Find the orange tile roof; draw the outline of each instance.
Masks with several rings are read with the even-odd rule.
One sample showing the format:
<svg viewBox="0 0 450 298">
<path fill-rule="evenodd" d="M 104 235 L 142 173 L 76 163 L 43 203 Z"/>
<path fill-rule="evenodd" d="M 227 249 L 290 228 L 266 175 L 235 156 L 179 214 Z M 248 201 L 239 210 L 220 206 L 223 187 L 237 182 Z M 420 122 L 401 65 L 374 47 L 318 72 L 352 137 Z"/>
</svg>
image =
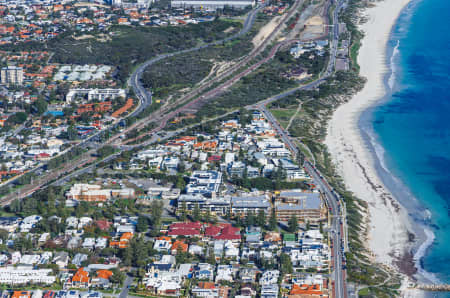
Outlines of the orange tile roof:
<svg viewBox="0 0 450 298">
<path fill-rule="evenodd" d="M 13 296 L 12 294 L 11 298 L 26 298 L 31 297 L 31 293 L 28 291 L 14 291 Z"/>
<path fill-rule="evenodd" d="M 194 144 L 194 148 L 211 149 L 215 149 L 217 146 L 217 141 L 203 141 L 205 142 L 201 142 Z"/>
<path fill-rule="evenodd" d="M 320 285 L 315 284 L 313 285 L 308 285 L 304 284 L 300 285 L 294 284 L 290 292 L 290 295 L 323 295 L 323 293 L 321 290 Z"/>
<path fill-rule="evenodd" d="M 116 118 L 127 111 L 129 109 L 133 106 L 133 99 L 131 98 L 129 98 L 123 107 L 119 108 L 118 110 L 113 113 L 112 114 L 111 116 Z"/>
<path fill-rule="evenodd" d="M 129 240 L 133 237 L 133 233 L 129 232 L 126 232 L 122 234 L 120 238 L 120 241 Z"/>
<path fill-rule="evenodd" d="M 109 279 L 113 274 L 113 272 L 109 270 L 98 270 L 97 272 L 97 276 L 98 278 Z"/>
<path fill-rule="evenodd" d="M 185 242 L 179 241 L 178 240 L 174 242 L 171 248 L 171 250 L 176 250 L 180 249 L 184 252 L 187 252 L 188 248 L 188 244 L 184 243 Z"/>
<path fill-rule="evenodd" d="M 171 237 L 166 236 L 162 236 L 157 238 L 159 240 L 161 240 L 170 241 L 171 243 Z"/>
<path fill-rule="evenodd" d="M 72 282 L 88 283 L 89 281 L 89 273 L 85 271 L 83 267 L 82 267 L 80 268 L 79 268 L 72 278 Z"/>
<path fill-rule="evenodd" d="M 194 141 L 198 138 L 191 136 L 183 136 L 175 140 L 177 142 L 183 142 L 181 141 L 189 142 Z"/>
<path fill-rule="evenodd" d="M 198 283 L 198 287 L 199 287 L 203 289 L 213 289 L 215 288 L 215 284 L 212 282 L 200 282 Z"/>
</svg>

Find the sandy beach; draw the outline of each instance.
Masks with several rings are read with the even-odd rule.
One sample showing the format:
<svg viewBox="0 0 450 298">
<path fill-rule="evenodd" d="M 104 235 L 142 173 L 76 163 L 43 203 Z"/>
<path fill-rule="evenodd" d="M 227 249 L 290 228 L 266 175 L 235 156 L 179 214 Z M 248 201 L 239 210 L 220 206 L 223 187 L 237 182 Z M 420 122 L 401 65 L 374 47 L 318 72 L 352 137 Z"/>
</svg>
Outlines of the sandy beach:
<svg viewBox="0 0 450 298">
<path fill-rule="evenodd" d="M 369 206 L 368 246 L 377 261 L 384 264 L 391 265 L 408 250 L 408 231 L 413 231 L 406 211 L 393 197 L 380 180 L 375 169 L 373 157 L 366 147 L 358 127 L 358 121 L 361 113 L 385 95 L 384 76 L 388 70 L 386 66 L 386 47 L 391 30 L 403 8 L 407 5 L 410 0 L 383 0 L 364 12 L 368 20 L 360 27 L 365 34 L 359 54 L 358 62 L 361 68 L 361 75 L 368 79 L 362 91 L 358 93 L 347 103 L 341 106 L 335 111 L 329 124 L 327 137 L 325 142 L 333 159 L 349 190 L 353 191 L 356 196 L 366 201 Z"/>
</svg>

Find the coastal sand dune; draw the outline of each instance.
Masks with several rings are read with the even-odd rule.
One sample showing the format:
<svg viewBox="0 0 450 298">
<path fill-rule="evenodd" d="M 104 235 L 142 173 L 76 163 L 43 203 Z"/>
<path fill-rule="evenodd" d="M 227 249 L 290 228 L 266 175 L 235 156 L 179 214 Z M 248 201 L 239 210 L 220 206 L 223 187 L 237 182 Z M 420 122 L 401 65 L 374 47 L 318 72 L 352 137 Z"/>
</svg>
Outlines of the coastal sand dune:
<svg viewBox="0 0 450 298">
<path fill-rule="evenodd" d="M 347 103 L 339 107 L 335 112 L 329 124 L 327 137 L 325 142 L 333 159 L 349 190 L 353 191 L 356 196 L 366 201 L 369 207 L 368 247 L 374 255 L 376 261 L 390 265 L 408 249 L 408 233 L 411 229 L 410 223 L 405 210 L 392 196 L 382 183 L 375 170 L 373 158 L 365 145 L 358 127 L 358 120 L 362 112 L 377 101 L 382 98 L 385 93 L 383 77 L 386 72 L 385 57 L 386 47 L 392 27 L 401 11 L 411 0 L 383 0 L 365 11 L 367 21 L 361 27 L 365 34 L 358 58 L 362 76 L 368 79 L 363 89 L 358 93 Z"/>
</svg>

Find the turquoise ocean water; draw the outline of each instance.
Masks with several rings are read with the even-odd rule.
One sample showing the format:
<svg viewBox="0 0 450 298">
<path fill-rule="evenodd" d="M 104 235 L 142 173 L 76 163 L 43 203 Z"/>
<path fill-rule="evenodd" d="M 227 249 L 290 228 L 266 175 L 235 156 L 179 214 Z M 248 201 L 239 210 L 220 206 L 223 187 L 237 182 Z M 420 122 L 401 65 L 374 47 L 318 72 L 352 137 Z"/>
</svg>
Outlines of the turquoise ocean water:
<svg viewBox="0 0 450 298">
<path fill-rule="evenodd" d="M 392 31 L 387 50 L 387 63 L 391 71 L 387 74 L 385 82 L 389 93 L 379 105 L 363 113 L 360 122 L 364 137 L 377 158 L 377 170 L 385 184 L 408 210 L 416 225 L 415 230 L 418 234 L 422 244 L 415 252 L 420 259 L 421 272 L 431 281 L 450 283 L 450 0 L 413 0 L 401 15 Z"/>
</svg>

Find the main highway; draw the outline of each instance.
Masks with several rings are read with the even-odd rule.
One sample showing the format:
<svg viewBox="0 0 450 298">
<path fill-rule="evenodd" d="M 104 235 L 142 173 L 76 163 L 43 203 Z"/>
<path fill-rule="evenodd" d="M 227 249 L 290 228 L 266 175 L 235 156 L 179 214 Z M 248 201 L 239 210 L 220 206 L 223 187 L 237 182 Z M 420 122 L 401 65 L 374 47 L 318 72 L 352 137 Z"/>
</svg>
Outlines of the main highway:
<svg viewBox="0 0 450 298">
<path fill-rule="evenodd" d="M 344 251 L 345 244 L 344 243 L 343 223 L 345 222 L 342 217 L 340 199 L 339 197 L 318 170 L 307 160 L 304 165 L 305 169 L 309 174 L 318 188 L 321 192 L 329 209 L 331 228 L 330 236 L 332 240 L 332 260 L 333 265 L 332 272 L 332 276 L 334 283 L 334 297 L 347 297 L 346 284 L 346 270 L 343 264 L 345 260 Z"/>
<path fill-rule="evenodd" d="M 136 128 L 141 128 L 146 125 L 151 121 L 158 123 L 159 125 L 147 134 L 156 132 L 164 128 L 168 121 L 176 115 L 181 112 L 200 101 L 213 97 L 227 87 L 234 83 L 243 76 L 246 75 L 263 63 L 267 61 L 259 62 L 259 65 L 253 65 L 247 70 L 234 75 L 235 72 L 244 67 L 260 54 L 281 30 L 286 22 L 293 16 L 303 2 L 303 0 L 296 0 L 292 6 L 279 23 L 264 40 L 263 42 L 254 49 L 243 59 L 229 68 L 219 75 L 203 84 L 177 100 L 175 104 L 159 109 L 157 115 L 153 114 L 132 125 L 125 130 L 124 134 Z M 263 6 L 261 6 L 250 13 L 245 22 L 242 30 L 235 35 L 220 41 L 194 48 L 160 56 L 148 61 L 148 66 L 164 58 L 169 57 L 183 53 L 186 53 L 202 49 L 212 45 L 217 45 L 242 35 L 248 32 L 254 22 L 255 17 L 257 13 Z M 141 84 L 140 80 L 136 79 L 130 81 L 136 93 L 140 92 L 145 89 Z M 200 94 L 217 83 L 218 83 L 233 75 L 233 77 L 226 82 L 202 95 Z M 118 138 L 117 136 L 108 140 L 111 142 Z M 174 106 L 181 106 L 173 110 L 170 109 Z M 144 134 L 136 138 L 138 139 L 146 135 Z M 144 67 L 147 63 L 141 66 Z"/>
<path fill-rule="evenodd" d="M 130 87 L 132 88 L 138 98 L 140 102 L 139 107 L 132 112 L 130 116 L 136 116 L 152 103 L 152 95 L 151 91 L 146 90 L 141 81 L 142 76 L 145 70 L 152 65 L 160 61 L 177 55 L 184 54 L 201 50 L 210 47 L 222 44 L 242 36 L 249 32 L 253 25 L 257 15 L 258 11 L 264 6 L 260 6 L 250 11 L 244 22 L 243 26 L 241 30 L 235 34 L 224 39 L 216 41 L 199 46 L 171 53 L 161 54 L 156 57 L 146 61 L 137 67 L 133 73 L 132 73 L 128 82 Z"/>
</svg>

